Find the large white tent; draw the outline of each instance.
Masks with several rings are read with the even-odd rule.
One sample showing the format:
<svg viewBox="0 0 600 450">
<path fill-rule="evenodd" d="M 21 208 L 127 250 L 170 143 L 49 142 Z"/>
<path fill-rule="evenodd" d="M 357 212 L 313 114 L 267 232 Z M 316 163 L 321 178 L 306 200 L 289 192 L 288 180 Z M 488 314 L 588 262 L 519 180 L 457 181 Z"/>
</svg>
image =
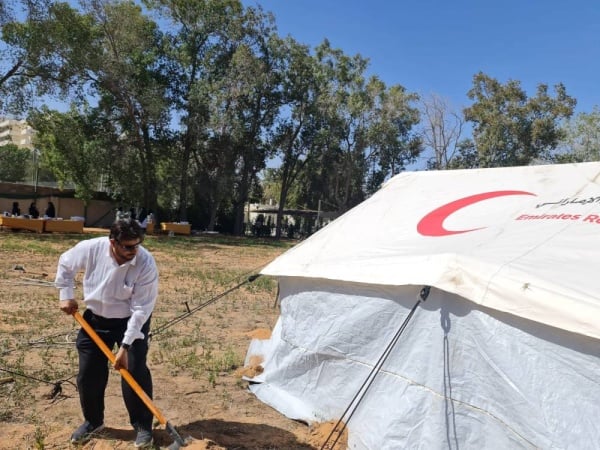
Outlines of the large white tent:
<svg viewBox="0 0 600 450">
<path fill-rule="evenodd" d="M 257 397 L 289 417 L 311 423 L 345 419 L 350 449 L 599 449 L 600 439 L 600 162 L 507 168 L 404 173 L 392 178 L 376 194 L 269 264 L 261 273 L 278 278 L 281 315 L 269 340 L 253 340 L 246 358 L 262 356 L 264 371 L 253 379 L 250 387 Z M 418 300 L 424 285 L 432 288 L 424 302 Z"/>
</svg>

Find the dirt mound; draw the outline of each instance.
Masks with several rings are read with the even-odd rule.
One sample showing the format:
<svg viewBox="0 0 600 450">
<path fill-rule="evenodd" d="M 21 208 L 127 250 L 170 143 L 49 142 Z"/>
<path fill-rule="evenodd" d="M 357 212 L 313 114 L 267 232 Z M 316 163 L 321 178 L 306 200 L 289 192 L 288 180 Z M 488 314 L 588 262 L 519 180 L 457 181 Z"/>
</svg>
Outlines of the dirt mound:
<svg viewBox="0 0 600 450">
<path fill-rule="evenodd" d="M 347 430 L 344 424 L 340 423 L 337 428 L 334 429 L 336 422 L 325 422 L 323 423 L 315 424 L 310 427 L 309 444 L 317 448 L 325 450 L 345 450 L 347 447 L 347 439 L 348 441 Z M 342 432 L 340 436 L 340 431 Z"/>
<path fill-rule="evenodd" d="M 251 355 L 248 363 L 245 367 L 241 368 L 236 371 L 236 375 L 241 378 L 241 377 L 245 376 L 249 378 L 252 378 L 264 371 L 264 369 L 262 366 L 264 359 L 261 355 Z"/>
<path fill-rule="evenodd" d="M 249 337 L 253 339 L 265 340 L 270 339 L 271 335 L 271 331 L 268 329 L 257 329 L 245 334 Z"/>
</svg>

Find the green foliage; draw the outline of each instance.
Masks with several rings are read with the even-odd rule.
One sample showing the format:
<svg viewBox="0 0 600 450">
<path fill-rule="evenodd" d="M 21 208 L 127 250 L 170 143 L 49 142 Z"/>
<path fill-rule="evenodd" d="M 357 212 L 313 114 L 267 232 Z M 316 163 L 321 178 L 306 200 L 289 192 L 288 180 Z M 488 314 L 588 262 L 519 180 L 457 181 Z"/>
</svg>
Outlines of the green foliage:
<svg viewBox="0 0 600 450">
<path fill-rule="evenodd" d="M 75 182 L 77 197 L 87 203 L 92 197 L 98 186 L 101 176 L 105 173 L 107 156 L 101 144 L 95 135 L 98 130 L 93 121 L 93 116 L 89 114 L 82 114 L 73 107 L 66 113 L 61 113 L 45 108 L 39 111 L 32 112 L 28 120 L 37 132 L 35 141 L 37 146 L 42 152 L 42 159 L 46 167 L 51 169 L 60 183 Z"/>
<path fill-rule="evenodd" d="M 236 0 L 181 1 L 177 0 L 148 0 L 144 3 L 170 25 L 165 28 L 162 57 L 168 72 L 169 91 L 171 104 L 181 119 L 182 127 L 174 135 L 178 142 L 174 150 L 172 164 L 164 167 L 176 185 L 166 196 L 170 197 L 170 213 L 183 221 L 189 212 L 201 217 L 207 229 L 213 230 L 217 224 L 218 212 L 232 205 L 232 219 L 236 222 L 240 206 L 242 208 L 258 172 L 264 167 L 266 152 L 260 140 L 261 133 L 271 120 L 272 91 L 277 84 L 273 74 L 269 44 L 272 26 L 270 18 L 259 9 L 245 8 Z M 194 210 L 189 209 L 190 204 L 195 204 Z"/>
<path fill-rule="evenodd" d="M 406 164 L 413 162 L 422 149 L 421 140 L 411 129 L 419 122 L 419 111 L 412 105 L 419 98 L 414 94 L 408 93 L 400 84 L 388 87 L 375 76 L 366 79 L 365 74 L 369 61 L 360 55 L 348 56 L 342 50 L 332 48 L 327 40 L 316 48 L 315 57 L 317 119 L 314 123 L 318 132 L 314 141 L 319 146 L 318 152 L 306 162 L 306 170 L 299 175 L 307 204 L 316 209 L 319 199 L 339 210 L 345 210 L 355 205 L 377 189 L 384 180 L 402 171 Z"/>
<path fill-rule="evenodd" d="M 19 182 L 24 180 L 27 172 L 27 166 L 28 162 L 31 157 L 31 152 L 27 149 L 22 149 L 13 144 L 7 144 L 9 145 L 0 146 L 0 180 L 8 182 Z"/>
<path fill-rule="evenodd" d="M 529 99 L 518 81 L 511 80 L 504 85 L 483 73 L 478 73 L 473 80 L 473 86 L 467 96 L 475 102 L 464 110 L 466 120 L 474 123 L 474 139 L 477 150 L 480 167 L 516 166 L 529 164 L 557 147 L 564 134 L 559 121 L 572 116 L 576 101 L 567 95 L 565 87 L 561 84 L 555 86 L 555 97 L 551 97 L 548 92 L 548 86 L 543 84 L 538 85 L 536 96 Z"/>
<path fill-rule="evenodd" d="M 465 139 L 457 144 L 456 153 L 450 161 L 449 159 L 446 169 L 470 169 L 479 167 L 479 157 L 474 142 L 470 139 Z"/>
<path fill-rule="evenodd" d="M 190 220 L 196 228 L 242 233 L 245 202 L 263 197 L 276 198 L 281 209 L 289 207 L 343 211 L 349 209 L 377 190 L 386 179 L 401 172 L 420 155 L 425 145 L 436 153 L 433 167 L 463 168 L 528 164 L 541 158 L 556 161 L 598 159 L 593 136 L 596 118 L 583 116 L 569 129 L 560 127 L 561 121 L 571 116 L 575 103 L 560 83 L 552 96 L 546 85 L 540 84 L 534 97 L 528 97 L 516 80 L 503 84 L 482 73 L 476 74 L 468 96 L 474 103 L 464 111 L 464 118 L 474 125 L 473 140 L 461 140 L 460 131 L 436 142 L 432 135 L 446 127 L 443 115 L 436 117 L 429 136 L 413 131 L 421 119 L 417 107 L 418 96 L 399 85 L 388 86 L 376 76 L 367 76 L 369 60 L 360 54 L 349 56 L 326 41 L 314 49 L 276 34 L 274 17 L 258 7 L 246 7 L 238 0 L 102 0 L 83 3 L 15 0 L 27 13 L 21 23 L 0 6 L 3 59 L 0 63 L 0 102 L 22 114 L 37 96 L 52 95 L 76 104 L 65 114 L 43 108 L 30 114 L 31 123 L 37 130 L 42 162 L 60 183 L 75 182 L 78 197 L 88 200 L 100 183 L 120 202 L 154 210 L 160 220 Z M 261 182 L 258 177 L 272 157 L 282 162 Z M 18 178 L 18 173 L 7 175 L 1 170 L 18 170 L 18 164 L 0 162 L 0 177 Z"/>
<path fill-rule="evenodd" d="M 35 447 L 38 450 L 43 450 L 46 448 L 45 445 L 45 436 L 46 434 L 44 430 L 38 426 L 37 426 L 34 433 Z"/>
<path fill-rule="evenodd" d="M 20 23 L 13 17 L 7 18 L 2 30 L 3 59 L 0 63 L 0 108 L 21 116 L 40 96 L 57 94 L 72 95 L 82 98 L 85 94 L 80 88 L 82 84 L 79 80 L 89 83 L 89 77 L 82 73 L 83 59 L 93 54 L 89 44 L 94 39 L 90 32 L 89 18 L 81 15 L 66 2 L 55 2 L 51 0 L 23 1 L 14 1 L 26 13 L 26 19 Z"/>
<path fill-rule="evenodd" d="M 575 162 L 600 161 L 600 108 L 596 105 L 591 113 L 580 113 L 570 120 L 564 125 L 565 137 L 562 147 L 548 157 L 550 159 L 557 162 Z"/>
</svg>

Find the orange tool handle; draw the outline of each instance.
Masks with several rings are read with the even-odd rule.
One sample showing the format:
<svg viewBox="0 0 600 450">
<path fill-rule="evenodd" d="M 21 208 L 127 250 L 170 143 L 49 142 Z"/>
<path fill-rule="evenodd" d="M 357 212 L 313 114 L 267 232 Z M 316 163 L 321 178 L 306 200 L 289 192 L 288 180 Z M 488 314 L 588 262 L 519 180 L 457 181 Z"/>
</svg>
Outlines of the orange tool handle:
<svg viewBox="0 0 600 450">
<path fill-rule="evenodd" d="M 167 426 L 167 420 L 153 403 L 151 399 L 133 377 L 128 370 L 124 368 L 120 368 L 119 371 L 121 375 L 129 385 L 163 426 Z M 75 319 L 82 327 L 102 351 L 112 364 L 114 364 L 116 358 L 113 353 L 95 331 L 80 314 L 80 313 L 76 311 L 72 314 Z"/>
</svg>

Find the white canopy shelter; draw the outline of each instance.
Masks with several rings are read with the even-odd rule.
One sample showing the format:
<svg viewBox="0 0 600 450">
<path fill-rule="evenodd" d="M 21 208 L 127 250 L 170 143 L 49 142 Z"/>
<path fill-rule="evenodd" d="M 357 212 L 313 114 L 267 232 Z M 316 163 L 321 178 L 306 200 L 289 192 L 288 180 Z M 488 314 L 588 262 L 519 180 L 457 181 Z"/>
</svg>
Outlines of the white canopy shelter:
<svg viewBox="0 0 600 450">
<path fill-rule="evenodd" d="M 290 417 L 311 423 L 345 419 L 349 433 L 349 449 L 535 449 L 600 449 L 600 162 L 510 168 L 403 173 L 390 180 L 373 196 L 272 262 L 260 273 L 276 277 L 280 286 L 281 315 L 268 341 L 253 340 L 247 355 L 264 357 L 264 372 L 252 379 L 251 389 L 258 398 Z M 415 307 L 423 286 L 431 286 L 430 295 Z"/>
</svg>

